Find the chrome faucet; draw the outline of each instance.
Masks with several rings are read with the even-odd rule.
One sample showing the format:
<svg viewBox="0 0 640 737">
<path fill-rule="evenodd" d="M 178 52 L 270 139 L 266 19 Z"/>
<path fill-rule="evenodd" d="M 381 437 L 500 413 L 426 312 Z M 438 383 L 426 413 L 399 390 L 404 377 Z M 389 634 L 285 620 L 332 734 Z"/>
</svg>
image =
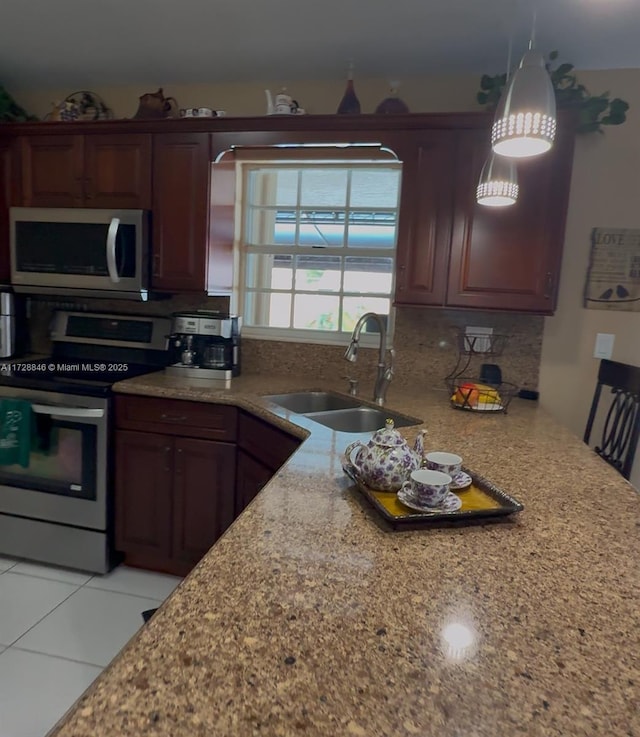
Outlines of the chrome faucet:
<svg viewBox="0 0 640 737">
<path fill-rule="evenodd" d="M 387 390 L 394 374 L 394 366 L 395 352 L 393 348 L 390 349 L 390 361 L 388 366 L 386 360 L 386 329 L 385 322 L 381 315 L 371 312 L 362 315 L 358 320 L 353 330 L 350 343 L 343 357 L 348 361 L 355 362 L 357 358 L 360 334 L 363 327 L 369 318 L 373 318 L 378 323 L 380 339 L 376 383 L 375 381 L 373 401 L 380 406 L 384 405 Z"/>
</svg>

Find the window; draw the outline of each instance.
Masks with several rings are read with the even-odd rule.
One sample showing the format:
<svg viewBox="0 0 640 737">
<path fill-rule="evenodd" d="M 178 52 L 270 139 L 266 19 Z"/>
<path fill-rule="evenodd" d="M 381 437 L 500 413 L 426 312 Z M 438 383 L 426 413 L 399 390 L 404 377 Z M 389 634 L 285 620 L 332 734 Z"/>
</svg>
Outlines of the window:
<svg viewBox="0 0 640 737">
<path fill-rule="evenodd" d="M 245 333 L 254 336 L 322 342 L 344 342 L 360 317 L 368 311 L 386 315 L 390 333 L 392 326 L 391 298 L 393 290 L 401 165 L 398 161 L 382 160 L 377 162 L 366 161 L 318 162 L 266 162 L 242 163 L 242 221 L 240 251 L 240 302 Z M 372 321 L 365 326 L 363 333 L 378 331 Z"/>
</svg>

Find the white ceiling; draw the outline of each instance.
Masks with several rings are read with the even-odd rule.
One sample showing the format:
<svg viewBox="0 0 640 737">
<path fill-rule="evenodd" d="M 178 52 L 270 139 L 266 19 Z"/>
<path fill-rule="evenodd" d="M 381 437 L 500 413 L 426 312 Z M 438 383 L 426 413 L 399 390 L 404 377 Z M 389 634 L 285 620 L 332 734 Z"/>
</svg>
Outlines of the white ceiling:
<svg viewBox="0 0 640 737">
<path fill-rule="evenodd" d="M 343 77 L 349 60 L 354 60 L 357 77 L 382 77 L 390 80 L 433 73 L 497 73 L 506 70 L 509 40 L 512 39 L 514 65 L 525 50 L 536 8 L 536 46 L 544 52 L 556 49 L 579 69 L 640 68 L 640 0 L 389 0 L 55 0 L 2 0 L 0 7 L 0 83 L 9 89 L 65 86 L 90 89 L 102 85 L 140 84 L 150 86 L 189 83 L 333 79 Z"/>
</svg>

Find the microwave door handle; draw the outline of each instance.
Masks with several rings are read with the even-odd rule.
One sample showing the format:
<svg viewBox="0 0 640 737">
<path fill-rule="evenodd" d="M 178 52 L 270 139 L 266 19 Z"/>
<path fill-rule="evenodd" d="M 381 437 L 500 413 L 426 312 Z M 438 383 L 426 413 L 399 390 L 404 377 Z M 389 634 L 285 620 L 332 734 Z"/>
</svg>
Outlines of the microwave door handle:
<svg viewBox="0 0 640 737">
<path fill-rule="evenodd" d="M 120 218 L 112 218 L 108 230 L 106 242 L 106 257 L 109 276 L 113 283 L 118 283 L 120 280 L 120 276 L 117 269 L 116 258 L 116 238 L 120 222 Z"/>
<path fill-rule="evenodd" d="M 37 404 L 32 404 L 31 407 L 34 413 L 46 415 L 72 417 L 81 419 L 92 418 L 102 418 L 105 414 L 105 410 L 101 408 L 88 408 L 66 407 L 61 407 Z"/>
</svg>

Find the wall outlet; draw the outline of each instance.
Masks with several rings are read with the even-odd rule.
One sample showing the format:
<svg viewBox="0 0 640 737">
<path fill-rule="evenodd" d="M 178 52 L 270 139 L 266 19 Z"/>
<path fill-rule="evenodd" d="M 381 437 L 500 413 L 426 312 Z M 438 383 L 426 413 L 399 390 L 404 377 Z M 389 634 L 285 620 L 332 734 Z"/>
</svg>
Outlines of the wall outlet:
<svg viewBox="0 0 640 737">
<path fill-rule="evenodd" d="M 596 338 L 593 357 L 603 359 L 611 359 L 614 345 L 615 334 L 598 333 Z"/>
<path fill-rule="evenodd" d="M 493 333 L 493 327 L 482 327 L 466 326 L 465 331 L 464 346 L 466 352 L 475 353 L 485 353 L 490 351 L 492 343 L 490 337 Z"/>
</svg>

